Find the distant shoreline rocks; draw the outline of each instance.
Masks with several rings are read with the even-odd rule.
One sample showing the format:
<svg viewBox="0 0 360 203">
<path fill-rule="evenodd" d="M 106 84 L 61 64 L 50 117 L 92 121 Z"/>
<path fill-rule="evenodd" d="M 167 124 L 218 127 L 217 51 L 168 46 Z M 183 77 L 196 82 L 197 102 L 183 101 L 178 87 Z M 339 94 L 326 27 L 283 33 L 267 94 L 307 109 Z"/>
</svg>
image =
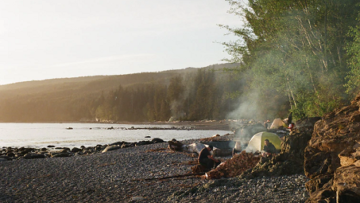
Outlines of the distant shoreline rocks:
<svg viewBox="0 0 360 203">
<path fill-rule="evenodd" d="M 164 142 L 165 141 L 159 138 L 154 138 L 150 141 L 129 142 L 121 141 L 106 145 L 102 145 L 98 144 L 99 145 L 89 147 L 81 146 L 80 148 L 74 147 L 71 149 L 67 147 L 56 147 L 53 145 L 48 145 L 47 148 L 34 148 L 28 147 L 30 148 L 22 147 L 18 148 L 8 147 L 3 147 L 0 151 L 0 161 L 5 161 L 23 159 L 32 159 L 45 158 L 68 157 L 74 156 L 89 155 L 99 153 L 104 153 L 109 151 L 116 150 L 124 148 L 133 147 L 158 143 Z"/>
<path fill-rule="evenodd" d="M 113 130 L 195 130 L 197 129 L 193 126 L 183 126 L 161 127 L 136 127 L 132 126 L 128 128 L 124 127 L 115 127 L 111 126 L 111 127 L 104 128 L 102 129 Z M 66 130 L 72 130 L 75 128 L 71 127 L 67 127 Z M 94 128 L 89 128 L 89 130 L 92 130 Z M 103 128 L 98 128 L 101 129 Z"/>
</svg>

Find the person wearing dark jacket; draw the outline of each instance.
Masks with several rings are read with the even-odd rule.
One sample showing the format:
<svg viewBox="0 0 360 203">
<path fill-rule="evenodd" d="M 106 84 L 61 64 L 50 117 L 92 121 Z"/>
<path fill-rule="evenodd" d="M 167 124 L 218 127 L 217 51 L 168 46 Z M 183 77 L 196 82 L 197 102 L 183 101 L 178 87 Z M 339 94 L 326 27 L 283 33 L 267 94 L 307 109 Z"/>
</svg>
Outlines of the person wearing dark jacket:
<svg viewBox="0 0 360 203">
<path fill-rule="evenodd" d="M 204 150 L 203 148 L 199 154 L 198 160 L 200 165 L 204 166 L 206 169 L 211 170 L 214 166 L 215 164 L 215 167 L 220 164 L 220 161 L 214 158 L 213 157 L 210 152 L 213 150 L 213 146 L 209 145 L 209 147 L 205 147 Z"/>
<path fill-rule="evenodd" d="M 265 151 L 264 153 L 266 157 L 268 157 L 272 155 L 272 154 L 276 154 L 277 152 L 277 151 L 274 145 L 270 142 L 268 141 L 270 140 L 266 139 L 264 141 L 264 146 L 263 150 Z"/>
</svg>

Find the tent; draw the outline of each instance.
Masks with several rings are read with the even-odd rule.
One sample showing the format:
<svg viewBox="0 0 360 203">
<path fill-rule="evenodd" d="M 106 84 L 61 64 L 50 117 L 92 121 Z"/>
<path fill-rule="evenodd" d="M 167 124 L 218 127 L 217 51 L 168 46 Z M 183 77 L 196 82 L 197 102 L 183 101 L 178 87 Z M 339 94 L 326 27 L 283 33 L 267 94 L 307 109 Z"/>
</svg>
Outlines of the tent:
<svg viewBox="0 0 360 203">
<path fill-rule="evenodd" d="M 264 146 L 264 140 L 267 139 L 274 145 L 277 150 L 281 150 L 281 139 L 276 134 L 268 132 L 259 132 L 253 136 L 249 142 L 247 148 L 244 150 L 249 151 L 262 151 Z"/>
<path fill-rule="evenodd" d="M 279 118 L 275 118 L 277 119 L 274 119 L 270 127 L 270 129 L 277 129 L 282 126 L 284 127 L 287 125 Z"/>
</svg>

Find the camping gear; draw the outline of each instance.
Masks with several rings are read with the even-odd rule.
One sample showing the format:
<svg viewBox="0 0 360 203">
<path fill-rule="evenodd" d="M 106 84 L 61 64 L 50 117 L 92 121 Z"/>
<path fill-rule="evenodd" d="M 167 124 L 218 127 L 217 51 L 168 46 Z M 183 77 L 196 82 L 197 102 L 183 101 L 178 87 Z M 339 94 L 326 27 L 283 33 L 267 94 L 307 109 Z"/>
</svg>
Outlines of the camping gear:
<svg viewBox="0 0 360 203">
<path fill-rule="evenodd" d="M 281 140 L 278 135 L 268 132 L 259 132 L 253 136 L 249 142 L 247 147 L 245 150 L 248 152 L 262 151 L 264 147 L 264 143 L 265 139 L 267 139 L 274 145 L 276 149 L 280 151 L 281 149 Z"/>
<path fill-rule="evenodd" d="M 211 142 L 201 142 L 201 143 L 214 146 L 215 147 L 219 149 L 230 149 L 234 148 L 235 144 L 235 142 L 233 141 L 213 141 Z"/>
<path fill-rule="evenodd" d="M 224 156 L 228 156 L 232 155 L 232 151 L 235 146 L 236 141 L 213 141 L 211 142 L 201 142 L 201 143 L 214 146 L 213 155 L 216 156 L 220 157 Z"/>
<path fill-rule="evenodd" d="M 188 151 L 187 152 L 200 154 L 201 150 L 205 148 L 206 146 L 204 144 L 200 143 L 191 143 L 193 144 L 185 145 L 183 146 L 187 149 L 184 149 L 184 151 Z"/>
<path fill-rule="evenodd" d="M 271 126 L 270 125 L 270 129 L 277 129 L 281 127 L 285 127 L 287 125 L 279 118 L 275 118 L 277 119 L 274 119 Z"/>
</svg>

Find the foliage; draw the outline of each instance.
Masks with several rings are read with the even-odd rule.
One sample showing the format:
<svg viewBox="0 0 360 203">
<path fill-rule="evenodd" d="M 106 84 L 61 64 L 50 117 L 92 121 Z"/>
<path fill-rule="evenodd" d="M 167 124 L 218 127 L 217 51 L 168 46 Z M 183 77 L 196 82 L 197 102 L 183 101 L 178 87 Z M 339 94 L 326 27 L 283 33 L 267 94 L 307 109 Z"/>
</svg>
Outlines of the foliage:
<svg viewBox="0 0 360 203">
<path fill-rule="evenodd" d="M 228 61 L 237 62 L 242 61 L 242 72 L 249 77 L 248 92 L 252 93 L 256 92 L 258 105 L 254 115 L 260 114 L 271 108 L 278 106 L 278 110 L 285 105 L 284 101 L 289 104 L 290 111 L 294 112 L 294 117 L 299 118 L 309 116 L 319 116 L 343 104 L 348 99 L 343 86 L 346 82 L 345 77 L 348 72 L 348 68 L 346 62 L 347 54 L 344 48 L 345 44 L 352 40 L 353 35 L 349 37 L 346 34 L 351 26 L 355 24 L 355 17 L 358 13 L 357 1 L 353 0 L 338 1 L 330 0 L 325 1 L 321 0 L 306 1 L 302 0 L 252 0 L 246 5 L 239 0 L 228 0 L 232 8 L 230 11 L 245 20 L 245 26 L 241 28 L 231 28 L 227 26 L 221 26 L 240 38 L 236 42 L 224 44 L 228 52 L 233 57 Z M 281 99 L 279 104 L 274 100 L 279 97 L 287 99 Z"/>
<path fill-rule="evenodd" d="M 350 71 L 347 76 L 348 82 L 345 86 L 346 88 L 347 86 L 347 93 L 348 93 L 354 96 L 354 94 L 358 93 L 360 89 L 360 19 L 359 17 L 358 24 L 356 27 L 351 27 L 348 36 L 353 38 L 354 40 L 348 43 L 346 49 L 348 53 L 350 56 L 348 62 L 348 64 L 351 70 Z"/>
<path fill-rule="evenodd" d="M 127 122 L 150 121 L 166 121 L 171 118 L 181 120 L 224 119 L 236 101 L 225 97 L 225 93 L 233 90 L 238 83 L 228 79 L 228 74 L 220 71 L 224 68 L 232 68 L 238 64 L 222 64 L 200 69 L 185 69 L 181 71 L 169 71 L 157 73 L 147 73 L 124 76 L 116 76 L 70 79 L 61 79 L 31 82 L 26 86 L 19 84 L 0 87 L 0 121 L 5 122 L 50 122 L 99 121 L 105 122 L 118 121 Z M 143 79 L 136 82 L 131 79 Z"/>
</svg>

